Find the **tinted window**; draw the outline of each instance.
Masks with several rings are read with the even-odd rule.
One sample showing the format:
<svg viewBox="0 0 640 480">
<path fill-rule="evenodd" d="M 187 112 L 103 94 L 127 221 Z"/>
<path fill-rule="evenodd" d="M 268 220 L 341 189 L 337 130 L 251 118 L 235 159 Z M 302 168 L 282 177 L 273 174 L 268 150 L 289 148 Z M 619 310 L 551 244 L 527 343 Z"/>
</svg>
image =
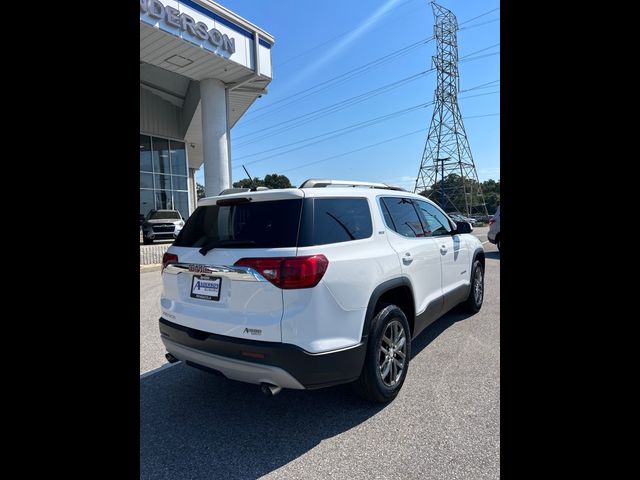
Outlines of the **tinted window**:
<svg viewBox="0 0 640 480">
<path fill-rule="evenodd" d="M 387 222 L 391 219 L 391 223 L 387 225 L 398 233 L 406 237 L 421 237 L 425 236 L 419 217 L 413 204 L 412 200 L 398 197 L 386 197 L 381 199 L 383 206 L 383 212 Z M 384 206 L 388 211 L 384 213 Z"/>
<path fill-rule="evenodd" d="M 174 211 L 158 211 L 150 215 L 149 219 L 155 219 L 153 220 L 162 219 L 179 219 L 181 218 L 179 213 Z"/>
<path fill-rule="evenodd" d="M 431 231 L 426 234 L 434 236 L 449 235 L 451 231 L 450 223 L 444 214 L 438 209 L 436 207 L 425 201 L 415 201 L 421 214 L 426 227 L 425 228 Z"/>
<path fill-rule="evenodd" d="M 372 235 L 372 224 L 368 201 L 364 198 L 328 198 L 324 199 L 316 198 L 314 202 L 313 240 L 309 245 L 319 245 L 342 242 L 367 238 Z"/>
<path fill-rule="evenodd" d="M 289 200 L 265 201 L 222 206 L 212 205 L 199 207 L 193 212 L 173 245 L 187 247 L 201 247 L 207 245 L 217 245 L 221 248 L 265 248 L 296 247 L 302 199 Z"/>
</svg>

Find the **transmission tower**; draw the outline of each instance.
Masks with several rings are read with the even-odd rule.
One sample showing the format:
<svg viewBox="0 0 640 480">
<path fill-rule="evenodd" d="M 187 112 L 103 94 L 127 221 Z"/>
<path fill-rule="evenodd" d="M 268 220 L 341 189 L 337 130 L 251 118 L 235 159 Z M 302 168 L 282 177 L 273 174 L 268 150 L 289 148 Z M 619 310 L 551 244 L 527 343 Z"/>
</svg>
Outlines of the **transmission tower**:
<svg viewBox="0 0 640 480">
<path fill-rule="evenodd" d="M 415 193 L 426 192 L 426 196 L 437 203 L 447 212 L 460 212 L 466 215 L 477 214 L 488 215 L 484 199 L 458 104 L 457 96 L 459 85 L 457 36 L 458 25 L 456 17 L 451 11 L 431 1 L 435 21 L 434 30 L 437 46 L 437 55 L 432 57 L 437 73 L 437 86 L 435 92 L 434 109 L 420 167 L 414 189 Z"/>
</svg>

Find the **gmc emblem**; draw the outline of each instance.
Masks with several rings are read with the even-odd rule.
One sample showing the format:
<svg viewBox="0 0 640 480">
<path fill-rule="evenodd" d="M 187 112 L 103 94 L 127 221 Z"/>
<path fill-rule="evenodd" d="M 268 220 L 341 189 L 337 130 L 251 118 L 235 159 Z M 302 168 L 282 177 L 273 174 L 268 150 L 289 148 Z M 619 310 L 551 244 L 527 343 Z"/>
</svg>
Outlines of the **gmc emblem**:
<svg viewBox="0 0 640 480">
<path fill-rule="evenodd" d="M 195 273 L 204 273 L 208 272 L 208 268 L 207 267 L 203 265 L 192 264 L 190 265 L 189 266 L 189 271 Z"/>
</svg>

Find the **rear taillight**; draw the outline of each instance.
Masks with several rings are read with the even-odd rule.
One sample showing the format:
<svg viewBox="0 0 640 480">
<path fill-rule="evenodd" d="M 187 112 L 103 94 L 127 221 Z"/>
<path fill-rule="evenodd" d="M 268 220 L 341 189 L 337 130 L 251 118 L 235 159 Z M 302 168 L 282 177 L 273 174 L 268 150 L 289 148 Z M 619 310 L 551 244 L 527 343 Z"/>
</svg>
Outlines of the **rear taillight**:
<svg viewBox="0 0 640 480">
<path fill-rule="evenodd" d="M 329 261 L 323 254 L 309 256 L 293 257 L 251 258 L 243 258 L 237 261 L 234 265 L 248 267 L 254 269 L 273 284 L 282 289 L 295 289 L 310 288 L 315 286 L 319 283 L 327 269 Z"/>
<path fill-rule="evenodd" d="M 165 253 L 163 256 L 162 263 L 162 267 L 161 272 L 165 269 L 167 265 L 175 263 L 178 263 L 178 256 L 174 254 L 170 253 Z"/>
<path fill-rule="evenodd" d="M 490 219 L 489 221 L 489 225 L 491 225 L 495 223 L 495 219 Z"/>
</svg>

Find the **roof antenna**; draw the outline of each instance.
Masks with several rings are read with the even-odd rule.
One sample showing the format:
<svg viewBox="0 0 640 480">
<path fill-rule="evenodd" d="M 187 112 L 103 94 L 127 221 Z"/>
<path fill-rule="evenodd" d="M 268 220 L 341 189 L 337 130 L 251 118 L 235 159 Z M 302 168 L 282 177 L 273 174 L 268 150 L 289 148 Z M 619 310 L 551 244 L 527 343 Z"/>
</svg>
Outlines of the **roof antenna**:
<svg viewBox="0 0 640 480">
<path fill-rule="evenodd" d="M 242 166 L 248 177 L 250 181 L 252 186 L 250 189 L 252 191 L 256 191 L 254 190 L 258 187 L 257 186 L 246 168 L 245 165 L 242 165 Z"/>
</svg>

